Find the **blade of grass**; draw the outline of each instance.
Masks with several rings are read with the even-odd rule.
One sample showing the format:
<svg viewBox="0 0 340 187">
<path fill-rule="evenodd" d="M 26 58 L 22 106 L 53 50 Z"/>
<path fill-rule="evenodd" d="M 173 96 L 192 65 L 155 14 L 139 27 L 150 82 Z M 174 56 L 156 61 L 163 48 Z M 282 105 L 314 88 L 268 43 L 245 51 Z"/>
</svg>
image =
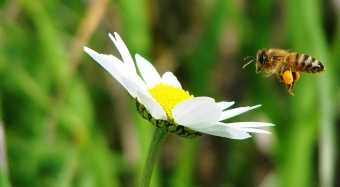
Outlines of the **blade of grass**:
<svg viewBox="0 0 340 187">
<path fill-rule="evenodd" d="M 228 11 L 228 1 L 223 0 L 216 1 L 214 9 L 211 14 L 208 20 L 206 28 L 195 51 L 194 51 L 190 60 L 189 67 L 191 75 L 191 88 L 195 94 L 207 94 L 211 88 L 209 82 L 211 77 L 214 64 L 217 63 L 218 45 L 219 40 L 221 35 L 222 27 L 225 25 L 226 21 L 225 19 Z"/>
<path fill-rule="evenodd" d="M 318 91 L 319 95 L 313 94 L 315 89 L 311 79 L 299 83 L 302 89 L 296 89 L 296 95 L 293 101 L 293 113 L 298 114 L 292 129 L 293 134 L 291 140 L 290 145 L 293 150 L 289 154 L 291 163 L 286 167 L 286 178 L 283 178 L 284 184 L 290 186 L 310 186 L 313 173 L 311 173 L 313 143 L 316 139 L 318 126 L 319 124 L 321 129 L 320 140 L 320 186 L 332 186 L 334 170 L 334 125 L 334 111 L 332 90 L 333 88 L 333 74 L 331 64 L 329 61 L 327 45 L 321 28 L 320 1 L 316 0 L 311 1 L 303 0 L 298 1 L 289 1 L 288 9 L 292 12 L 290 19 L 294 46 L 298 49 L 308 52 L 322 61 L 326 67 L 326 71 L 317 77 Z M 316 100 L 320 102 L 319 110 L 316 109 Z M 320 116 L 315 116 L 315 114 L 320 114 Z M 308 40 L 308 45 L 305 44 Z"/>
</svg>

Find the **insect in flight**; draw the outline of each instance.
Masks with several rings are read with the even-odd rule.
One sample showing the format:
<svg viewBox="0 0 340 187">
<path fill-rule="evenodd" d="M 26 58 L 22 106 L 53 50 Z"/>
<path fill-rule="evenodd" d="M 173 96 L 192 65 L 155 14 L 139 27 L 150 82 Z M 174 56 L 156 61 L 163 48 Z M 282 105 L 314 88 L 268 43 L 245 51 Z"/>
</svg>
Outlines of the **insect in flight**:
<svg viewBox="0 0 340 187">
<path fill-rule="evenodd" d="M 324 71 L 324 65 L 318 60 L 308 55 L 301 53 L 295 52 L 291 52 L 287 50 L 281 49 L 269 48 L 271 49 L 261 49 L 257 51 L 256 57 L 246 57 L 245 60 L 248 61 L 243 67 L 244 68 L 250 64 L 254 62 L 256 63 L 256 73 L 263 73 L 267 76 L 276 75 L 279 79 L 286 87 L 290 95 L 294 95 L 292 90 L 295 83 L 300 77 L 300 72 L 312 73 L 316 73 Z"/>
</svg>

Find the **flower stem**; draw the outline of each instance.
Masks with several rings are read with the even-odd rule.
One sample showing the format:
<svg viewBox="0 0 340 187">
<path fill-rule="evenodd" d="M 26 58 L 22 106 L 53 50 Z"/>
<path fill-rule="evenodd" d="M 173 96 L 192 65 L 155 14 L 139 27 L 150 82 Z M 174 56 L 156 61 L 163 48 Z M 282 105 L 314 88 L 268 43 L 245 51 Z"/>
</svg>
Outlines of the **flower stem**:
<svg viewBox="0 0 340 187">
<path fill-rule="evenodd" d="M 146 187 L 150 186 L 150 183 L 153 169 L 157 160 L 160 149 L 162 144 L 165 139 L 167 133 L 163 130 L 157 127 L 153 133 L 153 134 L 149 149 L 149 152 L 146 159 L 143 170 L 140 186 L 142 187 Z"/>
<path fill-rule="evenodd" d="M 149 149 L 149 151 L 146 160 L 143 170 L 141 180 L 140 186 L 143 187 L 149 187 L 154 166 L 159 154 L 162 143 L 165 138 L 167 133 L 163 130 L 159 128 L 155 128 Z"/>
</svg>

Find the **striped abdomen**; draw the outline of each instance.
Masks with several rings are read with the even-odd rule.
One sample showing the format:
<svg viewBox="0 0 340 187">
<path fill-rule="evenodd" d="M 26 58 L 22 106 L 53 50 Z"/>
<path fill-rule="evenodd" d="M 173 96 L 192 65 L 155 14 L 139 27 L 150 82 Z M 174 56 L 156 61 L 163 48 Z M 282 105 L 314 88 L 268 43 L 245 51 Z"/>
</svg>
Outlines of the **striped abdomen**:
<svg viewBox="0 0 340 187">
<path fill-rule="evenodd" d="M 295 67 L 297 70 L 298 71 L 311 73 L 315 73 L 320 72 L 324 70 L 324 65 L 318 60 L 313 57 L 310 56 L 305 54 L 299 53 L 292 53 L 292 56 L 295 56 Z"/>
</svg>

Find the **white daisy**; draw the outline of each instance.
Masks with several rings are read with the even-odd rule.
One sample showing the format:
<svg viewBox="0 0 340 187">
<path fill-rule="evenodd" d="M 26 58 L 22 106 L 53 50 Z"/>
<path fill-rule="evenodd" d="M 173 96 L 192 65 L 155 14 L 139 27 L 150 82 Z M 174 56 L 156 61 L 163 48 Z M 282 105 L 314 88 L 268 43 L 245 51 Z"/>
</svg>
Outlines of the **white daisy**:
<svg viewBox="0 0 340 187">
<path fill-rule="evenodd" d="M 207 97 L 195 97 L 185 90 L 184 90 L 174 74 L 170 72 L 166 72 L 161 76 L 150 62 L 137 53 L 134 61 L 126 45 L 118 34 L 114 33 L 109 36 L 120 53 L 122 60 L 112 55 L 98 53 L 90 48 L 84 47 L 84 51 L 88 54 L 116 79 L 128 92 L 132 97 L 136 99 L 137 107 L 142 116 L 158 127 L 185 137 L 193 137 L 204 133 L 234 139 L 245 139 L 251 137 L 250 133 L 271 133 L 260 128 L 272 126 L 274 124 L 259 122 L 247 122 L 225 123 L 223 121 L 261 106 L 259 105 L 227 109 L 235 103 L 226 101 L 216 102 L 213 98 Z M 138 73 L 135 64 L 135 62 L 138 68 Z"/>
</svg>

